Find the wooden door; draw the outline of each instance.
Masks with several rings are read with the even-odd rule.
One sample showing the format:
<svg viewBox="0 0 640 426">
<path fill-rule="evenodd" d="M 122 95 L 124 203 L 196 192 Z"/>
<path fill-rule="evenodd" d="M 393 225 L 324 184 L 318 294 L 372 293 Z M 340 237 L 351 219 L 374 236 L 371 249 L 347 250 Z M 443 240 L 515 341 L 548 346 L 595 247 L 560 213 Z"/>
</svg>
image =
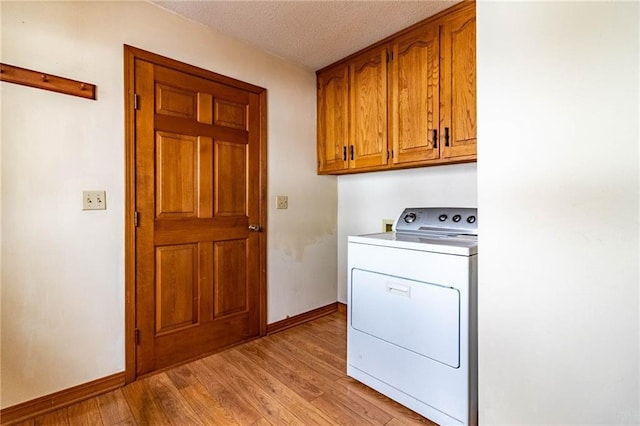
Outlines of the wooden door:
<svg viewBox="0 0 640 426">
<path fill-rule="evenodd" d="M 357 169 L 384 165 L 388 164 L 387 125 L 387 47 L 366 52 L 355 59 L 350 64 L 350 125 L 349 168 Z"/>
<path fill-rule="evenodd" d="M 349 129 L 348 117 L 349 111 L 349 74 L 347 65 L 340 66 L 318 73 L 317 112 L 318 121 L 317 125 L 318 173 L 347 169 L 348 165 Z"/>
<path fill-rule="evenodd" d="M 440 129 L 442 138 L 448 139 L 442 146 L 442 158 L 464 157 L 475 158 L 477 139 L 476 102 L 476 37 L 475 4 L 473 7 L 465 10 L 451 19 L 445 21 L 442 27 L 441 93 L 442 105 Z"/>
<path fill-rule="evenodd" d="M 391 97 L 389 121 L 390 121 L 394 164 L 413 163 L 440 158 L 439 124 L 439 27 L 433 24 L 426 27 L 420 27 L 402 36 L 393 43 L 393 53 L 391 61 Z"/>
<path fill-rule="evenodd" d="M 264 188 L 262 120 L 264 90 L 243 84 L 236 88 L 232 79 L 218 81 L 217 75 L 168 60 L 147 60 L 137 57 L 134 61 L 134 90 L 138 100 L 135 115 L 135 208 L 137 212 L 137 227 L 135 231 L 135 326 L 136 330 L 135 373 L 140 375 L 248 340 L 261 334 L 265 328 L 264 303 L 264 238 L 260 232 L 250 232 L 250 226 L 260 227 L 264 219 L 264 206 L 260 204 Z"/>
</svg>

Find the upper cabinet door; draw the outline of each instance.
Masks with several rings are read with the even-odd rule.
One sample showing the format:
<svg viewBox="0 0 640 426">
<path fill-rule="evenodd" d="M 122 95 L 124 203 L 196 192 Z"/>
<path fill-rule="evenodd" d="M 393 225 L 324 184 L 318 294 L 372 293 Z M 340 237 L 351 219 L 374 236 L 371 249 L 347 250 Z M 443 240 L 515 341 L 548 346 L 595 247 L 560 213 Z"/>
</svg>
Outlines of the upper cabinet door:
<svg viewBox="0 0 640 426">
<path fill-rule="evenodd" d="M 349 72 L 347 65 L 341 65 L 322 72 L 318 76 L 317 111 L 317 138 L 318 172 L 323 173 L 346 169 L 348 165 L 347 157 L 349 144 L 348 124 L 349 116 Z"/>
<path fill-rule="evenodd" d="M 388 161 L 387 138 L 387 47 L 368 51 L 357 57 L 350 62 L 350 143 L 348 155 L 350 161 L 349 168 L 362 168 L 386 165 Z"/>
<path fill-rule="evenodd" d="M 390 69 L 391 101 L 389 111 L 390 134 L 393 150 L 393 164 L 399 164 L 438 159 L 440 155 L 439 111 L 439 29 L 437 23 L 424 27 L 420 27 L 394 40 Z"/>
<path fill-rule="evenodd" d="M 443 143 L 441 153 L 443 158 L 449 158 L 471 156 L 475 159 L 477 139 L 476 102 L 476 31 L 475 8 L 466 10 L 445 21 L 442 26 L 441 65 L 441 122 L 440 130 Z"/>
</svg>

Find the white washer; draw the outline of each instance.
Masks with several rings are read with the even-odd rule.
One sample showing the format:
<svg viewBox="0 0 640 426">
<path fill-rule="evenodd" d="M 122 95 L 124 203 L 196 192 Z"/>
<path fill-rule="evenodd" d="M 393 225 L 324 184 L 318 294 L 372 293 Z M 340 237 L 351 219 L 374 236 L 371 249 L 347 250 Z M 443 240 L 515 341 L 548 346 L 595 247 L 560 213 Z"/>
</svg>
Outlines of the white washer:
<svg viewBox="0 0 640 426">
<path fill-rule="evenodd" d="M 396 232 L 348 237 L 348 325 L 347 374 L 433 421 L 442 425 L 477 425 L 477 208 L 407 208 L 396 222 Z"/>
</svg>

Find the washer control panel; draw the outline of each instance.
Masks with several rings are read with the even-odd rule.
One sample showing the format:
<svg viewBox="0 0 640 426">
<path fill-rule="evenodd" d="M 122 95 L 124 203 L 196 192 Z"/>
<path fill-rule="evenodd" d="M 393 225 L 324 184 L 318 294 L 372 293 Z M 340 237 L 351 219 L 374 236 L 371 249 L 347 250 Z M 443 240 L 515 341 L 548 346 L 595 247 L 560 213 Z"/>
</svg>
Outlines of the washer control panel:
<svg viewBox="0 0 640 426">
<path fill-rule="evenodd" d="M 396 232 L 419 233 L 467 234 L 477 235 L 477 208 L 433 208 L 406 208 L 396 222 Z"/>
</svg>

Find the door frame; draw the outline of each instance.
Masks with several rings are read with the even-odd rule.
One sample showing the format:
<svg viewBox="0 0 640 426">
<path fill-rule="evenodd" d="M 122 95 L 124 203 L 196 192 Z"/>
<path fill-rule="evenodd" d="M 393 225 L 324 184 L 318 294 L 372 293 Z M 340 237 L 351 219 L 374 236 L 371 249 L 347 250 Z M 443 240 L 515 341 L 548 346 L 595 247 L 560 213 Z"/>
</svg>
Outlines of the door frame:
<svg viewBox="0 0 640 426">
<path fill-rule="evenodd" d="M 259 296 L 260 336 L 266 335 L 267 327 L 267 317 L 266 288 L 267 284 L 266 257 L 267 230 L 267 138 L 266 89 L 228 77 L 194 66 L 124 44 L 124 91 L 125 135 L 125 208 L 124 215 L 125 239 L 125 382 L 129 383 L 136 380 L 136 338 L 135 334 L 136 316 L 136 249 L 135 212 L 136 208 L 135 153 L 135 111 L 134 107 L 135 67 L 136 59 L 142 60 L 208 79 L 257 94 L 260 100 L 260 127 L 259 136 L 260 140 L 259 175 L 260 188 L 259 193 L 259 217 L 261 229 L 259 236 L 260 253 Z"/>
</svg>

